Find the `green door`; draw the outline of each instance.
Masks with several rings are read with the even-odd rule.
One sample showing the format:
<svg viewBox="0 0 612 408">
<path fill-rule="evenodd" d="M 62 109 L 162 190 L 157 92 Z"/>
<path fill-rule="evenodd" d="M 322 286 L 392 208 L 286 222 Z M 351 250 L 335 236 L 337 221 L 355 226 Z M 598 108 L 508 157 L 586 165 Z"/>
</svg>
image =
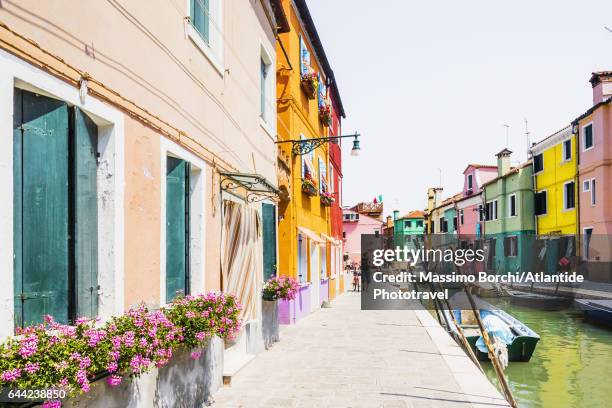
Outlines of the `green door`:
<svg viewBox="0 0 612 408">
<path fill-rule="evenodd" d="M 172 157 L 167 157 L 166 197 L 166 298 L 168 302 L 180 295 L 188 294 L 189 290 L 189 162 Z"/>
<path fill-rule="evenodd" d="M 74 213 L 73 231 L 74 238 L 76 312 L 78 316 L 93 317 L 97 315 L 98 301 L 97 264 L 98 266 L 97 247 L 98 238 L 97 219 L 97 156 L 98 134 L 97 126 L 84 112 L 77 108 L 72 108 L 73 128 L 72 149 L 73 155 L 72 198 Z"/>
<path fill-rule="evenodd" d="M 276 266 L 277 262 L 276 255 L 276 208 L 274 205 L 266 203 L 262 203 L 263 250 L 264 280 L 268 280 L 271 277 L 276 275 Z"/>
<path fill-rule="evenodd" d="M 41 322 L 44 315 L 51 314 L 57 321 L 68 322 L 68 309 L 69 233 L 68 228 L 69 206 L 68 194 L 69 170 L 68 165 L 69 141 L 68 108 L 64 102 L 28 92 L 15 89 L 14 104 L 14 232 L 15 313 L 17 326 Z"/>
</svg>

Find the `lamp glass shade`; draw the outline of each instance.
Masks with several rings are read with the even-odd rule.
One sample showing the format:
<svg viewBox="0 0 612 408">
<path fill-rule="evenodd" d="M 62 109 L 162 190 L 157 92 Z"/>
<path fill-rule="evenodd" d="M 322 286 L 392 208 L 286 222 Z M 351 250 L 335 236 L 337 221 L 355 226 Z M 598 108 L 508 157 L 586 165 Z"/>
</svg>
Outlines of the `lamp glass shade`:
<svg viewBox="0 0 612 408">
<path fill-rule="evenodd" d="M 353 142 L 353 146 L 351 152 L 351 156 L 358 156 L 360 152 L 360 144 L 359 140 L 355 139 Z"/>
</svg>

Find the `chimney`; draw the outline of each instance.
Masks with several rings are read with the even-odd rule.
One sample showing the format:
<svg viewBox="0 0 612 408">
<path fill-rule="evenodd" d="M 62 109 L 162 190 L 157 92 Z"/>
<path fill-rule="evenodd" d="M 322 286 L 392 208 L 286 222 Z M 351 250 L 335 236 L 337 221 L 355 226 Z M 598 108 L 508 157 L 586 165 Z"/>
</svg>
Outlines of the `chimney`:
<svg viewBox="0 0 612 408">
<path fill-rule="evenodd" d="M 393 224 L 393 220 L 391 216 L 387 216 L 386 219 L 386 225 L 387 227 L 391 227 Z"/>
<path fill-rule="evenodd" d="M 505 148 L 496 155 L 497 159 L 498 176 L 500 177 L 507 173 L 510 169 L 510 156 L 512 153 L 509 149 Z"/>
<path fill-rule="evenodd" d="M 393 213 L 393 219 L 394 221 L 398 219 L 397 218 L 399 217 L 399 212 L 398 210 L 394 210 Z"/>
<path fill-rule="evenodd" d="M 611 97 L 612 95 L 612 71 L 601 71 L 599 72 L 593 72 L 590 80 L 593 90 L 593 106 Z"/>
<path fill-rule="evenodd" d="M 443 189 L 440 187 L 431 187 L 429 188 L 428 189 L 428 195 L 427 210 L 430 211 L 437 206 L 440 201 L 441 197 L 441 194 Z"/>
</svg>

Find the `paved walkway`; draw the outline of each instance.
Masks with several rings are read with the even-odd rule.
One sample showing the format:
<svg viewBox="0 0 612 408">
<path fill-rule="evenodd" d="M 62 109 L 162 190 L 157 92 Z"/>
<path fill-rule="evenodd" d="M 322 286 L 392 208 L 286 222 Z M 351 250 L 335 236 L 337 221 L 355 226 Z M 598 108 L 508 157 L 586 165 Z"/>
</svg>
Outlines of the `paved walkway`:
<svg viewBox="0 0 612 408">
<path fill-rule="evenodd" d="M 232 380 L 232 384 L 219 390 L 214 396 L 213 408 L 267 407 L 272 408 L 366 407 L 397 408 L 422 407 L 468 407 L 472 406 L 494 408 L 507 406 L 506 402 L 430 315 L 427 311 L 360 311 L 359 294 L 347 293 L 332 302 L 332 308 L 318 310 L 295 325 L 281 328 L 281 341 L 268 350 L 261 353 Z"/>
</svg>

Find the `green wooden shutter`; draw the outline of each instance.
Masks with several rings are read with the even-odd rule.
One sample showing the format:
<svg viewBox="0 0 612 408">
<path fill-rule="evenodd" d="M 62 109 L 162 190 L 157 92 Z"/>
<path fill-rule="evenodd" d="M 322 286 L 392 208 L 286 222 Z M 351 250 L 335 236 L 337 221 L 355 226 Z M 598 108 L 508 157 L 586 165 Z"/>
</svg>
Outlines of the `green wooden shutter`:
<svg viewBox="0 0 612 408">
<path fill-rule="evenodd" d="M 179 295 L 188 293 L 189 228 L 189 162 L 168 156 L 167 161 L 166 196 L 166 300 L 170 301 Z"/>
<path fill-rule="evenodd" d="M 276 275 L 276 266 L 277 262 L 276 257 L 276 208 L 274 205 L 266 203 L 262 203 L 263 252 L 264 279 L 267 280 L 271 277 Z"/>
<path fill-rule="evenodd" d="M 15 235 L 16 244 L 15 265 L 16 296 L 21 305 L 19 309 L 21 316 L 16 319 L 22 325 L 40 322 L 45 314 L 53 315 L 57 321 L 68 322 L 68 271 L 69 265 L 68 236 L 68 107 L 64 102 L 24 91 L 15 91 L 15 104 L 20 105 L 21 118 L 14 132 L 15 148 L 14 165 L 16 174 L 21 174 L 21 178 L 16 177 L 15 196 L 15 204 L 21 206 L 15 213 L 14 221 L 17 228 L 22 227 Z"/>
<path fill-rule="evenodd" d="M 98 265 L 97 249 L 98 245 L 97 210 L 97 156 L 98 134 L 97 126 L 84 112 L 74 107 L 73 165 L 74 173 L 73 179 L 74 221 L 74 240 L 75 266 L 76 312 L 78 316 L 93 317 L 97 315 L 98 301 L 98 283 L 97 279 Z"/>
</svg>

